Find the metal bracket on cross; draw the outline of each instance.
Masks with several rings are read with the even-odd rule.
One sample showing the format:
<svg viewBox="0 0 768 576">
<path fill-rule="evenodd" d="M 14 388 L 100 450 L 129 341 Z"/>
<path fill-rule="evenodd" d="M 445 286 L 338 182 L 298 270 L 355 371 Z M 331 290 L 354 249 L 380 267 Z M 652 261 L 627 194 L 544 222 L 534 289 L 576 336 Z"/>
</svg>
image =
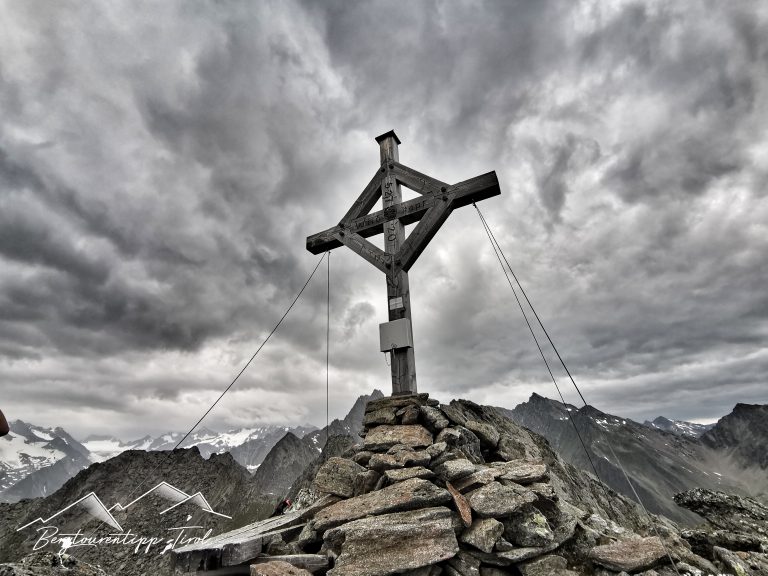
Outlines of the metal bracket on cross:
<svg viewBox="0 0 768 576">
<path fill-rule="evenodd" d="M 417 393 L 413 342 L 412 344 L 410 294 L 407 273 L 453 210 L 501 194 L 496 172 L 490 172 L 453 185 L 449 185 L 399 163 L 398 146 L 401 142 L 393 130 L 375 138 L 380 146 L 381 166 L 358 198 L 337 225 L 307 238 L 306 246 L 311 253 L 318 254 L 344 245 L 357 253 L 385 274 L 387 279 L 389 322 L 381 327 L 382 347 L 386 338 L 397 338 L 398 342 L 391 342 L 393 395 Z M 385 247 L 384 252 L 365 238 L 384 233 Z M 419 194 L 418 198 L 402 202 L 401 185 Z M 381 197 L 384 210 L 369 213 Z M 419 222 L 409 235 L 405 237 L 405 225 Z"/>
</svg>

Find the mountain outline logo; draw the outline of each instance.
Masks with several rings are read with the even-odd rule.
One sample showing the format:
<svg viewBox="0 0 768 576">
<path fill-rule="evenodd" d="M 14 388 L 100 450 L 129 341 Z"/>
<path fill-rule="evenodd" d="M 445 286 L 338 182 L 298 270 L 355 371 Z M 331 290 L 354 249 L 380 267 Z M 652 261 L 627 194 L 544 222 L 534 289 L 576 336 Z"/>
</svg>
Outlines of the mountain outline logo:
<svg viewBox="0 0 768 576">
<path fill-rule="evenodd" d="M 163 515 L 186 503 L 194 505 L 205 512 L 231 520 L 231 516 L 214 511 L 200 490 L 191 495 L 164 481 L 163 481 L 126 505 L 118 502 L 108 509 L 95 492 L 91 492 L 63 508 L 47 518 L 40 517 L 17 528 L 17 532 L 36 524 L 46 524 L 70 509 L 77 508 L 85 510 L 92 517 L 122 532 L 123 528 L 113 515 L 113 511 L 125 511 L 149 495 L 154 494 L 170 502 L 170 506 L 161 510 L 158 515 Z"/>
<path fill-rule="evenodd" d="M 118 521 L 114 518 L 110 512 L 99 498 L 94 492 L 91 492 L 65 507 L 46 519 L 40 517 L 18 528 L 17 532 L 37 523 L 46 524 L 66 511 L 75 507 L 83 508 L 93 517 L 121 531 L 123 530 Z"/>
</svg>

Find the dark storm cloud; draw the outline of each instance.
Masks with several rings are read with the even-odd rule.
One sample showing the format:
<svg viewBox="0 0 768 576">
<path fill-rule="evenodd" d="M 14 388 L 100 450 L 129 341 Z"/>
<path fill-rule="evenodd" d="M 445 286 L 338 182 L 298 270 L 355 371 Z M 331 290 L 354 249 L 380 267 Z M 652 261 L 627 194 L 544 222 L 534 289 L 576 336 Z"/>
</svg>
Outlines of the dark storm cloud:
<svg viewBox="0 0 768 576">
<path fill-rule="evenodd" d="M 110 191 L 70 187 L 65 173 L 42 176 L 44 166 L 35 167 L 35 158 L 13 159 L 3 153 L 1 170 L 9 205 L 3 212 L 0 245 L 6 258 L 59 270 L 68 278 L 56 278 L 57 287 L 38 286 L 38 306 L 55 291 L 60 294 L 55 308 L 62 325 L 41 327 L 54 345 L 71 353 L 95 348 L 98 354 L 127 348 L 197 348 L 208 339 L 259 319 L 252 296 L 281 307 L 300 286 L 301 265 L 287 243 L 299 244 L 287 234 L 296 226 L 288 211 L 275 206 L 274 196 L 284 203 L 289 191 L 297 198 L 311 187 L 310 167 L 299 155 L 289 156 L 303 125 L 301 103 L 276 98 L 281 87 L 266 83 L 259 68 L 248 65 L 255 58 L 269 64 L 275 75 L 287 63 L 270 59 L 285 38 L 271 38 L 265 46 L 237 14 L 218 14 L 222 42 L 203 43 L 192 70 L 194 88 L 175 99 L 174 83 L 182 83 L 178 69 L 170 69 L 168 78 L 158 80 L 152 67 L 128 69 L 123 79 L 132 89 L 137 110 L 151 134 L 165 145 L 157 150 L 157 141 L 143 141 L 157 151 L 149 158 L 149 189 L 135 176 L 124 182 L 110 182 Z M 205 180 L 185 189 L 178 174 L 190 171 L 206 171 Z M 106 244 L 99 258 L 76 246 L 89 242 Z M 149 202 L 139 203 L 119 197 L 137 188 Z M 137 38 L 130 32 L 114 39 L 117 46 L 129 47 Z M 108 30 L 98 28 L 109 25 L 100 19 L 93 41 Z M 41 53 L 50 50 L 50 44 L 40 40 L 35 46 Z M 51 62 L 47 72 L 55 75 L 61 62 Z M 60 80 L 71 90 L 76 90 L 74 78 Z M 207 17 L 194 11 L 176 16 Z M 50 43 L 67 41 L 55 34 Z M 149 23 L 139 20 L 137 33 Z M 50 15 L 40 14 L 33 19 L 43 21 Z M 100 342 L 87 341 L 88 331 Z M 259 21 L 260 13 L 245 14 Z M 76 61 L 61 68 L 78 68 Z M 292 114 L 296 129 L 289 130 Z M 157 84 L 167 80 L 166 91 Z"/>
<path fill-rule="evenodd" d="M 768 145 L 765 140 L 767 41 L 762 33 L 767 17 L 756 5 L 553 2 L 462 3 L 164 3 L 140 12 L 129 6 L 5 4 L 3 18 L 14 24 L 0 43 L 0 319 L 4 393 L 19 411 L 54 401 L 74 412 L 93 389 L 94 423 L 120 412 L 119 397 L 139 432 L 166 410 L 177 429 L 208 403 L 261 343 L 318 261 L 303 249 L 304 237 L 336 223 L 376 170 L 379 155 L 373 136 L 395 127 L 402 141 L 401 161 L 451 183 L 495 168 L 504 194 L 481 206 L 563 355 L 594 402 L 637 417 L 664 411 L 666 404 L 686 397 L 687 417 L 715 417 L 746 397 L 759 402 L 768 301 L 765 294 Z M 454 213 L 410 273 L 420 387 L 495 403 L 522 401 L 533 389 L 551 396 L 546 372 L 471 206 Z M 304 417 L 323 405 L 325 353 L 325 263 L 318 276 L 239 387 L 242 395 L 223 407 L 217 421 Z M 387 388 L 388 368 L 378 350 L 376 323 L 385 320 L 383 278 L 356 255 L 337 249 L 332 258 L 332 368 L 338 411 L 372 387 Z"/>
</svg>

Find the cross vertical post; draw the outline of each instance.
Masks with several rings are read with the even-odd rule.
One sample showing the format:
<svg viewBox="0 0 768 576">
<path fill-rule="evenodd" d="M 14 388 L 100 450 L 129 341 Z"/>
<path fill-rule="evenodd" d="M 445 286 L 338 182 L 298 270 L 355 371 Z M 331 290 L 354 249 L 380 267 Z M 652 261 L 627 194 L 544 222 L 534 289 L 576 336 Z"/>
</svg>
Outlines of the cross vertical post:
<svg viewBox="0 0 768 576">
<path fill-rule="evenodd" d="M 395 162 L 399 162 L 398 146 L 400 142 L 394 131 L 390 131 L 376 138 L 380 146 L 380 159 L 382 167 L 387 166 L 387 172 L 381 183 L 382 199 L 385 218 L 392 217 L 384 223 L 384 236 L 385 252 L 392 255 L 395 265 L 390 267 L 386 275 L 389 321 L 405 318 L 411 324 L 411 311 L 408 273 L 400 268 L 396 256 L 405 240 L 405 226 L 397 217 L 397 208 L 402 202 L 401 187 L 392 171 Z M 393 395 L 404 394 L 416 394 L 417 390 L 414 347 L 410 347 L 393 349 L 390 353 Z"/>
</svg>

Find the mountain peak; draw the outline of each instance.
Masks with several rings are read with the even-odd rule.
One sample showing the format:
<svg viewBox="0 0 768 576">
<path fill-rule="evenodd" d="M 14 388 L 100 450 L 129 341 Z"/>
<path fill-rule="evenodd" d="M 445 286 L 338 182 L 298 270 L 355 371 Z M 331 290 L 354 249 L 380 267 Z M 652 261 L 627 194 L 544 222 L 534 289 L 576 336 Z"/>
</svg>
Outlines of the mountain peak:
<svg viewBox="0 0 768 576">
<path fill-rule="evenodd" d="M 592 417 L 603 417 L 608 415 L 608 414 L 598 409 L 591 405 L 586 405 L 578 409 L 581 414 L 585 416 Z"/>
<path fill-rule="evenodd" d="M 721 450 L 728 450 L 734 459 L 744 466 L 756 465 L 763 469 L 768 469 L 768 422 L 768 405 L 738 403 L 734 408 L 732 412 L 722 418 L 709 430 L 701 436 L 702 442 L 709 447 Z"/>
<path fill-rule="evenodd" d="M 680 436 L 694 438 L 698 438 L 705 432 L 714 426 L 710 424 L 700 424 L 678 420 L 672 420 L 663 416 L 659 416 L 651 422 L 645 421 L 643 425 L 649 428 L 660 430 Z"/>
<path fill-rule="evenodd" d="M 732 413 L 746 414 L 763 412 L 766 411 L 767 407 L 766 405 L 754 404 L 741 403 L 737 403 L 734 407 Z"/>
</svg>

